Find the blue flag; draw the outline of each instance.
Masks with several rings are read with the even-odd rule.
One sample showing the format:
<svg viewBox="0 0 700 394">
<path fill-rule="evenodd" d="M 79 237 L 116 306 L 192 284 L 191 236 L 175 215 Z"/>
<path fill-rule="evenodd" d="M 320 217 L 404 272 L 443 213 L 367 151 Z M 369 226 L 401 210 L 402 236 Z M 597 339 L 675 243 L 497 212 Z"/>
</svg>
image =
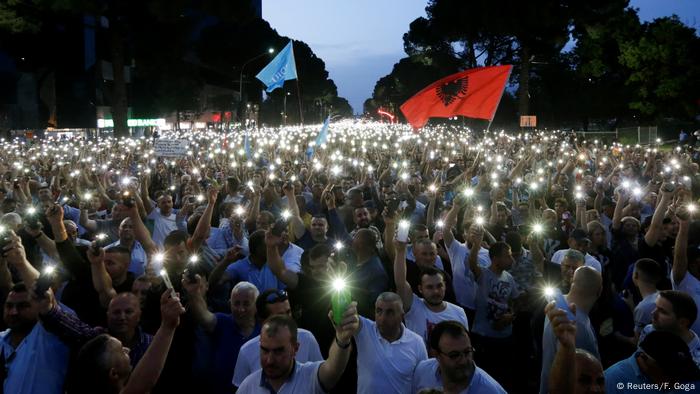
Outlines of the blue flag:
<svg viewBox="0 0 700 394">
<path fill-rule="evenodd" d="M 325 121 L 315 141 L 314 146 L 309 146 L 306 152 L 307 160 L 310 160 L 313 155 L 315 146 L 319 146 L 325 143 L 327 139 L 328 130 L 329 126 L 330 118 L 330 114 Z"/>
<path fill-rule="evenodd" d="M 270 92 L 277 88 L 282 87 L 286 80 L 290 80 L 297 79 L 297 74 L 292 44 L 291 39 L 289 44 L 264 68 L 256 75 L 256 78 L 263 82 L 267 88 L 266 92 Z"/>
</svg>

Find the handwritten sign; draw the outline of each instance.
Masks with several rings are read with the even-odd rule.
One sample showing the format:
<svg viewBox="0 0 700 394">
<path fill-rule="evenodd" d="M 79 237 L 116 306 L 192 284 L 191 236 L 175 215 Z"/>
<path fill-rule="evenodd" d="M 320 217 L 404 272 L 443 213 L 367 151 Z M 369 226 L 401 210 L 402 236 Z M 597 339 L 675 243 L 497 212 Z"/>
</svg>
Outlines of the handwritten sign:
<svg viewBox="0 0 700 394">
<path fill-rule="evenodd" d="M 155 141 L 154 151 L 156 156 L 163 157 L 182 157 L 186 155 L 188 148 L 188 140 L 170 139 L 159 139 Z"/>
</svg>

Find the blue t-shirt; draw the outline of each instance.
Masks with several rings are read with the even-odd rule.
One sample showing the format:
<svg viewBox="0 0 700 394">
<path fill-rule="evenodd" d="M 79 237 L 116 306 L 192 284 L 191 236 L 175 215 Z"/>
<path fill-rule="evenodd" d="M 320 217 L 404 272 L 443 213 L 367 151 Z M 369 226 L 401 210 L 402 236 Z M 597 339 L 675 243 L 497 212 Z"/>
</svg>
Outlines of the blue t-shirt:
<svg viewBox="0 0 700 394">
<path fill-rule="evenodd" d="M 250 335 L 246 337 L 241 335 L 240 330 L 231 314 L 216 313 L 217 324 L 211 336 L 213 346 L 212 369 L 212 384 L 214 393 L 231 393 L 233 389 L 232 380 L 236 363 L 240 349 L 246 342 L 260 334 L 260 326 L 257 322 L 254 329 Z"/>
<path fill-rule="evenodd" d="M 235 262 L 228 267 L 225 272 L 232 282 L 231 284 L 234 285 L 242 281 L 246 281 L 251 283 L 256 286 L 261 293 L 268 289 L 284 289 L 286 286 L 275 276 L 266 263 L 261 268 L 257 268 L 250 260 L 248 256 Z"/>
</svg>

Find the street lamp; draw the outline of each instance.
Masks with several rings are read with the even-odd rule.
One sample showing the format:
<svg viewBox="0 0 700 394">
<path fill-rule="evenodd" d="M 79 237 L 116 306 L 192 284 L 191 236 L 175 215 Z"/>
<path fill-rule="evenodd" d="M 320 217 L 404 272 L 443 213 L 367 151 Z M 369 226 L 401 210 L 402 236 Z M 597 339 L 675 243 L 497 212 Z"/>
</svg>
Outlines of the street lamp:
<svg viewBox="0 0 700 394">
<path fill-rule="evenodd" d="M 243 87 L 242 89 L 243 84 L 242 79 L 243 81 L 243 75 L 245 66 L 261 57 L 267 55 L 272 54 L 275 52 L 274 48 L 269 48 L 268 50 L 260 54 L 259 54 L 243 63 L 241 67 L 241 69 L 239 79 L 239 93 L 241 100 L 241 105 L 243 102 Z"/>
</svg>

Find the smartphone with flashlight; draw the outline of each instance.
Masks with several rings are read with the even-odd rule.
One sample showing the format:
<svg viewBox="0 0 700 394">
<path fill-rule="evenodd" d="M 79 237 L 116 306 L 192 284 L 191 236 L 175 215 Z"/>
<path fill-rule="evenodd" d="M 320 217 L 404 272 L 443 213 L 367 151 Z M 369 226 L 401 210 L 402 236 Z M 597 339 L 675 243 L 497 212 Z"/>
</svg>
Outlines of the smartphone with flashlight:
<svg viewBox="0 0 700 394">
<path fill-rule="evenodd" d="M 554 301 L 556 308 L 563 310 L 566 314 L 567 318 L 571 321 L 575 321 L 575 317 L 561 291 L 557 288 L 545 288 L 545 295 L 549 302 Z"/>
<path fill-rule="evenodd" d="M 409 222 L 405 220 L 401 220 L 398 225 L 396 236 L 397 241 L 404 243 L 407 243 L 410 224 Z"/>
</svg>

